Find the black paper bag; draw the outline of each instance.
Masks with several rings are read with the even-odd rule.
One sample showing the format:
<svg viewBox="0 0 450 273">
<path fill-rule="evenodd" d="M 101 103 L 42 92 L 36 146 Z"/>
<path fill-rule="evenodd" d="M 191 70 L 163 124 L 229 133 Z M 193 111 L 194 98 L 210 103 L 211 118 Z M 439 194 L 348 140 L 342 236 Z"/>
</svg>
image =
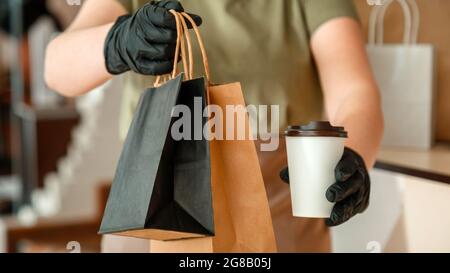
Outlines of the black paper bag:
<svg viewBox="0 0 450 273">
<path fill-rule="evenodd" d="M 202 112 L 206 104 L 206 91 L 204 79 L 200 78 L 183 82 L 183 72 L 177 77 L 158 87 L 148 89 L 142 95 L 127 136 L 118 164 L 99 232 L 100 234 L 113 233 L 119 235 L 158 240 L 168 240 L 209 236 L 214 235 L 214 219 L 212 204 L 210 159 L 209 145 L 202 132 L 199 139 L 199 132 L 207 122 L 207 118 L 201 116 L 201 124 L 196 124 L 194 119 L 195 105 L 200 99 Z M 190 130 L 191 139 L 174 140 L 171 133 L 172 125 L 180 119 L 172 116 L 172 112 L 175 105 L 184 105 L 190 109 L 190 120 L 191 128 L 180 128 L 181 133 L 186 129 Z"/>
</svg>

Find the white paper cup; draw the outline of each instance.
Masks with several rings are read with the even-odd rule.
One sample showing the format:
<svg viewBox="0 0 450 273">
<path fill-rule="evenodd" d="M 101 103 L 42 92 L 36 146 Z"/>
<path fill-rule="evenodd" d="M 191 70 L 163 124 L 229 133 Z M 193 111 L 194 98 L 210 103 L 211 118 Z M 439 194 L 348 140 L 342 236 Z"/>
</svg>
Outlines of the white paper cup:
<svg viewBox="0 0 450 273">
<path fill-rule="evenodd" d="M 329 202 L 326 198 L 326 191 L 336 181 L 334 171 L 336 166 L 343 154 L 344 148 L 344 144 L 347 134 L 342 127 L 332 127 L 329 122 L 312 122 L 305 126 L 290 126 L 286 132 L 286 142 L 288 161 L 291 196 L 293 215 L 297 217 L 320 218 L 327 218 L 330 216 L 334 203 Z"/>
</svg>

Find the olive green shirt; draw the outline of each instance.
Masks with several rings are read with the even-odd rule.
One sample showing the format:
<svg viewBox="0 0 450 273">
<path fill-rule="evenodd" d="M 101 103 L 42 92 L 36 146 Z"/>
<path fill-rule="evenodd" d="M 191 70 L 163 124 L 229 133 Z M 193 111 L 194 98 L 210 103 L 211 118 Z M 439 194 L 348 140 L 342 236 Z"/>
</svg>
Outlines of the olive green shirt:
<svg viewBox="0 0 450 273">
<path fill-rule="evenodd" d="M 336 17 L 351 17 L 357 19 L 356 11 L 351 0 L 182 0 L 181 2 L 186 11 L 200 15 L 204 21 L 200 29 L 204 40 L 210 63 L 212 82 L 219 83 L 241 82 L 246 103 L 254 105 L 279 105 L 280 115 L 280 129 L 284 129 L 289 124 L 299 124 L 322 118 L 322 93 L 317 71 L 310 48 L 310 37 L 321 24 Z M 154 78 L 129 72 L 124 75 L 124 93 L 121 112 L 120 129 L 121 138 L 125 137 L 141 92 L 152 85 Z M 148 2 L 147 0 L 118 0 L 131 12 Z M 196 48 L 194 55 L 196 62 L 196 76 L 203 76 L 200 53 Z"/>
</svg>

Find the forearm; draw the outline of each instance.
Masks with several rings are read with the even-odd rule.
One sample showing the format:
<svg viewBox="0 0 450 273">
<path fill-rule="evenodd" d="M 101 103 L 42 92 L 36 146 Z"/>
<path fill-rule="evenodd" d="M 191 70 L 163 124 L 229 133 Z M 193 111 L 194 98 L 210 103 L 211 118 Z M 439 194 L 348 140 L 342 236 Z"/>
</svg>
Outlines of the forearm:
<svg viewBox="0 0 450 273">
<path fill-rule="evenodd" d="M 370 90 L 366 88 L 366 90 L 355 90 L 354 92 L 350 92 L 352 95 L 341 103 L 341 105 L 333 112 L 329 114 L 329 118 L 332 124 L 344 126 L 347 131 L 349 136 L 346 142 L 346 146 L 358 152 L 363 158 L 368 168 L 372 168 L 376 160 L 377 155 L 383 132 L 383 118 L 379 100 L 379 96 L 376 90 Z"/>
<path fill-rule="evenodd" d="M 47 83 L 50 88 L 66 96 L 77 96 L 85 93 L 108 80 L 112 77 L 106 70 L 103 51 L 105 39 L 113 24 L 109 24 L 83 29 L 70 31 L 62 34 L 53 40 L 48 46 L 45 67 L 45 78 Z"/>
<path fill-rule="evenodd" d="M 369 64 L 365 49 L 364 41 L 360 26 L 356 21 L 350 18 L 343 17 L 334 19 L 322 25 L 312 38 L 311 45 L 319 71 L 324 95 L 326 113 L 332 124 L 345 127 L 349 134 L 346 145 L 360 154 L 366 162 L 367 168 L 371 168 L 375 162 L 383 131 L 383 120 L 379 92 Z"/>
</svg>

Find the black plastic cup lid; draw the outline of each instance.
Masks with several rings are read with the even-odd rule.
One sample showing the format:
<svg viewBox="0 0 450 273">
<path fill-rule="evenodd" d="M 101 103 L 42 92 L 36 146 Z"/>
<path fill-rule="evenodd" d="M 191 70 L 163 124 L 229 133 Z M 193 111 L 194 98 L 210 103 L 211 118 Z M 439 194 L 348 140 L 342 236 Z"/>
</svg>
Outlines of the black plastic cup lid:
<svg viewBox="0 0 450 273">
<path fill-rule="evenodd" d="M 289 126 L 285 133 L 288 136 L 299 136 L 297 137 L 306 136 L 317 136 L 336 137 L 340 137 L 347 138 L 348 136 L 347 132 L 345 131 L 344 127 L 335 127 L 331 125 L 328 121 L 312 121 L 306 125 L 295 125 Z"/>
</svg>

